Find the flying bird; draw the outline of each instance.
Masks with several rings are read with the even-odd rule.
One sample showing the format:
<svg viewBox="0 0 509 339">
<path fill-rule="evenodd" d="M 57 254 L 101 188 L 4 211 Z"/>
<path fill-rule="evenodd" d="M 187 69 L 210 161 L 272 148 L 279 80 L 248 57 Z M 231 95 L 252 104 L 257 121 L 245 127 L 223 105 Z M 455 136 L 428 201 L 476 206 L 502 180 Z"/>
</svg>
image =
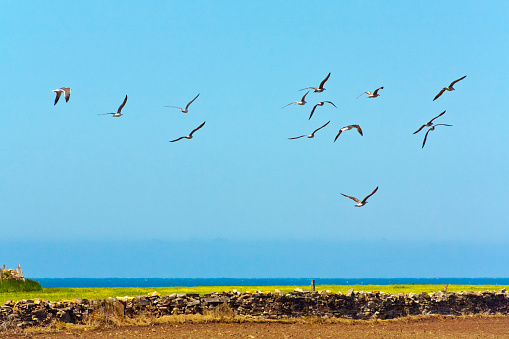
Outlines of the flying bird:
<svg viewBox="0 0 509 339">
<path fill-rule="evenodd" d="M 436 125 L 431 126 L 428 130 L 425 135 L 425 137 L 423 141 L 422 148 L 423 148 L 426 142 L 427 138 L 429 132 L 435 130 L 435 127 L 438 126 L 442 125 L 445 126 L 451 126 L 453 125 L 441 124 L 434 124 Z"/>
<path fill-rule="evenodd" d="M 192 139 L 193 135 L 194 131 L 195 132 L 204 126 L 206 121 L 204 122 L 199 126 L 193 130 L 191 132 L 188 136 L 184 136 L 174 140 L 168 142 L 175 142 L 185 138 L 186 139 Z"/>
<path fill-rule="evenodd" d="M 121 112 L 121 111 L 125 105 L 127 101 L 127 94 L 123 102 L 119 107 L 116 113 L 112 113 L 98 114 L 99 115 L 106 115 L 111 114 L 113 118 L 114 117 L 119 117 L 123 115 Z"/>
<path fill-rule="evenodd" d="M 52 91 L 56 93 L 56 96 L 54 104 L 55 106 L 59 100 L 62 93 L 65 93 L 64 97 L 65 97 L 66 102 L 68 102 L 70 97 L 71 89 L 72 88 L 63 87 L 58 89 L 52 90 Z"/>
<path fill-rule="evenodd" d="M 334 140 L 334 143 L 341 134 L 344 131 L 350 130 L 354 128 L 357 129 L 357 130 L 362 137 L 363 135 L 363 133 L 361 127 L 358 125 L 351 125 L 344 127 L 340 129 L 337 135 Z"/>
<path fill-rule="evenodd" d="M 317 93 L 323 92 L 326 89 L 323 87 L 325 83 L 329 78 L 331 74 L 330 72 L 326 77 L 320 84 L 318 88 L 316 87 L 310 87 L 302 89 L 301 90 L 301 91 L 307 89 L 314 89 L 314 92 Z"/>
<path fill-rule="evenodd" d="M 414 134 L 415 134 L 421 131 L 424 127 L 428 127 L 433 126 L 433 121 L 444 114 L 445 114 L 446 111 L 445 110 L 437 116 L 432 119 L 428 122 L 420 127 L 418 130 L 413 133 Z"/>
<path fill-rule="evenodd" d="M 297 136 L 299 137 L 287 138 L 290 139 L 296 139 L 304 137 L 313 138 L 315 133 L 319 130 L 321 129 L 330 123 L 330 121 L 329 121 L 326 123 L 325 124 L 314 131 L 313 132 L 312 134 Z"/>
<path fill-rule="evenodd" d="M 357 97 L 357 98 L 363 95 L 364 94 L 368 94 L 368 98 L 375 98 L 379 96 L 378 92 L 379 90 L 384 88 L 383 86 L 378 88 L 373 92 L 369 91 L 364 92 Z"/>
<path fill-rule="evenodd" d="M 190 101 L 186 106 L 184 110 L 183 108 L 176 106 L 163 106 L 165 107 L 178 108 L 183 113 L 188 113 L 188 108 L 190 105 L 190 104 L 194 102 L 200 94 L 198 94 L 195 98 Z"/>
<path fill-rule="evenodd" d="M 445 87 L 437 94 L 433 100 L 434 101 L 438 98 L 447 90 L 447 91 L 451 91 L 456 90 L 453 87 L 453 85 L 462 80 L 467 77 L 465 76 L 462 77 L 454 81 L 447 87 Z"/>
<path fill-rule="evenodd" d="M 306 103 L 305 98 L 309 92 L 309 91 L 302 97 L 301 101 L 298 101 L 292 102 L 287 105 L 286 105 L 281 108 L 284 108 L 292 104 L 303 105 L 307 104 Z"/>
<path fill-rule="evenodd" d="M 364 206 L 367 202 L 367 199 L 373 195 L 378 189 L 378 185 L 373 191 L 372 193 L 365 197 L 362 201 L 354 197 L 346 195 L 342 193 L 340 193 L 344 196 L 349 198 L 353 200 L 358 203 L 354 206 L 356 207 L 360 207 Z"/>
<path fill-rule="evenodd" d="M 324 106 L 325 103 L 329 103 L 335 107 L 338 108 L 334 105 L 335 104 L 329 101 L 322 101 L 324 102 L 320 102 L 315 105 L 312 110 L 310 116 L 308 120 L 311 119 L 312 116 L 317 106 Z"/>
</svg>

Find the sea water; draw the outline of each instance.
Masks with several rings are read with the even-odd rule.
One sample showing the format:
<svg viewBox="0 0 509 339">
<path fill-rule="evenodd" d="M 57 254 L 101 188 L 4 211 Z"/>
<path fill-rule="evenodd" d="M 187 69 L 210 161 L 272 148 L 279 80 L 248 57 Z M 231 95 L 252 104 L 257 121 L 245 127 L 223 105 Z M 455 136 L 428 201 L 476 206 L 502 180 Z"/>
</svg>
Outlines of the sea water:
<svg viewBox="0 0 509 339">
<path fill-rule="evenodd" d="M 312 278 L 198 278 L 30 278 L 41 283 L 41 287 L 48 288 L 64 287 L 68 288 L 91 287 L 182 287 L 205 286 L 274 286 L 297 285 L 309 285 Z M 401 284 L 405 285 L 410 284 L 450 284 L 473 285 L 509 285 L 509 278 L 349 278 L 315 278 L 315 285 L 378 285 Z"/>
</svg>

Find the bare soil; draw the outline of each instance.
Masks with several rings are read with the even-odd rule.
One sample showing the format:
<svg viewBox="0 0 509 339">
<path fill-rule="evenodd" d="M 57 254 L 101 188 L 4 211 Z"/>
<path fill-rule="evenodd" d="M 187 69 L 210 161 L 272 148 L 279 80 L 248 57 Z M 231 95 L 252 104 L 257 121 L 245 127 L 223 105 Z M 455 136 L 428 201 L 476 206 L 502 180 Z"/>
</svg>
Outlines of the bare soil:
<svg viewBox="0 0 509 339">
<path fill-rule="evenodd" d="M 105 329 L 65 328 L 53 333 L 40 329 L 43 333 L 37 333 L 37 329 L 0 333 L 1 338 L 47 338 L 51 339 L 64 338 L 191 338 L 195 339 L 206 338 L 339 338 L 463 338 L 509 338 L 509 316 L 470 316 L 468 317 L 433 317 L 413 319 L 400 319 L 393 321 L 361 321 L 337 323 L 322 323 L 314 321 L 289 323 L 273 322 L 217 323 L 195 323 L 189 322 L 177 324 L 173 323 L 162 323 L 145 326 L 124 326 Z"/>
</svg>

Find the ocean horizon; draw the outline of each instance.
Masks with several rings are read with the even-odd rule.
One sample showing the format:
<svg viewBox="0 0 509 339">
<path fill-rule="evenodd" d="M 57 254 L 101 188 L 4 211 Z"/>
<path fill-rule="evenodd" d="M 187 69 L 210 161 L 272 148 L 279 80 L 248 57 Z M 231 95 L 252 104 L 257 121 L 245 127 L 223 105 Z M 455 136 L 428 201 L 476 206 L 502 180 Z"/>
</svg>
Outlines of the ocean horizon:
<svg viewBox="0 0 509 339">
<path fill-rule="evenodd" d="M 206 286 L 269 286 L 310 285 L 311 278 L 29 278 L 39 282 L 43 288 L 81 288 L 104 287 L 183 287 Z M 378 285 L 401 284 L 405 285 L 410 284 L 445 284 L 476 285 L 509 285 L 509 278 L 315 278 L 315 285 Z"/>
</svg>

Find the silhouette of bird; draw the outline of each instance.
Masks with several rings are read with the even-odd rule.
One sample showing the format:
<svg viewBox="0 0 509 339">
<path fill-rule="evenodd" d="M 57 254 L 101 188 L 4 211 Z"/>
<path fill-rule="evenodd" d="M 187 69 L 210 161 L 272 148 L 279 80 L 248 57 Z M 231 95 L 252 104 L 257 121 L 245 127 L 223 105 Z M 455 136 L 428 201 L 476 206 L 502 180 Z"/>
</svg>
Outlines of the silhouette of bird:
<svg viewBox="0 0 509 339">
<path fill-rule="evenodd" d="M 330 72 L 326 77 L 320 84 L 318 88 L 316 87 L 310 87 L 299 90 L 301 91 L 307 89 L 314 89 L 314 92 L 317 93 L 323 92 L 326 89 L 322 86 L 324 86 L 324 84 L 329 78 L 331 74 Z"/>
<path fill-rule="evenodd" d="M 98 114 L 99 115 L 106 115 L 111 114 L 113 118 L 114 117 L 119 117 L 123 115 L 121 112 L 121 111 L 125 105 L 127 101 L 127 94 L 123 102 L 119 107 L 116 113 L 112 113 Z"/>
<path fill-rule="evenodd" d="M 63 87 L 58 89 L 52 90 L 52 91 L 56 93 L 56 97 L 54 103 L 54 105 L 56 105 L 62 93 L 65 93 L 64 97 L 65 97 L 66 102 L 68 102 L 70 97 L 71 90 L 72 89 L 67 87 Z"/>
<path fill-rule="evenodd" d="M 184 136 L 171 141 L 168 142 L 175 142 L 185 138 L 186 139 L 192 139 L 194 133 L 198 130 L 204 126 L 206 121 L 199 126 L 193 130 L 191 132 L 188 136 Z"/>
<path fill-rule="evenodd" d="M 329 103 L 335 107 L 338 108 L 334 105 L 335 104 L 329 101 L 322 101 L 324 102 L 320 102 L 315 105 L 312 110 L 308 120 L 311 119 L 312 116 L 317 106 L 324 106 L 325 103 Z"/>
<path fill-rule="evenodd" d="M 442 95 L 446 90 L 449 91 L 454 91 L 453 85 L 462 80 L 467 77 L 465 76 L 462 77 L 452 82 L 448 87 L 444 87 L 435 97 L 433 100 L 434 101 Z"/>
<path fill-rule="evenodd" d="M 420 127 L 418 130 L 413 133 L 414 134 L 418 133 L 419 132 L 425 127 L 429 127 L 433 125 L 433 121 L 444 114 L 445 114 L 446 111 L 445 110 L 437 116 L 432 119 L 428 122 Z"/>
<path fill-rule="evenodd" d="M 378 185 L 373 191 L 372 193 L 365 197 L 362 201 L 354 197 L 346 195 L 342 193 L 340 193 L 344 196 L 349 198 L 353 200 L 358 203 L 354 206 L 356 207 L 360 207 L 364 206 L 367 202 L 367 199 L 373 195 L 378 189 Z"/>
<path fill-rule="evenodd" d="M 453 125 L 441 124 L 434 124 L 436 125 L 431 126 L 428 130 L 425 135 L 425 137 L 423 141 L 422 148 L 423 148 L 426 142 L 427 138 L 429 132 L 435 130 L 435 127 L 438 126 L 442 125 L 443 126 L 451 126 Z"/>
<path fill-rule="evenodd" d="M 378 88 L 373 92 L 369 91 L 364 92 L 357 97 L 357 98 L 363 95 L 364 94 L 368 94 L 368 98 L 375 98 L 379 96 L 378 92 L 379 90 L 384 88 L 383 86 Z"/>
<path fill-rule="evenodd" d="M 304 137 L 313 138 L 314 138 L 314 134 L 319 130 L 321 129 L 330 123 L 330 121 L 329 121 L 326 123 L 325 124 L 314 131 L 313 132 L 313 133 L 306 135 L 302 135 L 297 137 L 289 138 L 287 139 L 296 139 Z"/>
<path fill-rule="evenodd" d="M 306 103 L 305 98 L 309 92 L 309 91 L 302 97 L 301 101 L 298 101 L 292 102 L 282 107 L 283 108 L 284 108 L 292 104 L 303 105 L 307 104 Z"/>
<path fill-rule="evenodd" d="M 193 103 L 200 94 L 197 95 L 197 96 L 188 103 L 184 109 L 180 107 L 176 106 L 163 106 L 165 107 L 178 108 L 183 113 L 188 113 L 188 107 L 189 107 L 191 103 Z"/>
<path fill-rule="evenodd" d="M 361 127 L 358 125 L 351 125 L 344 127 L 340 129 L 334 140 L 334 142 L 336 141 L 339 136 L 340 136 L 343 131 L 350 130 L 354 128 L 357 129 L 357 130 L 362 137 L 363 135 L 363 133 Z"/>
</svg>

